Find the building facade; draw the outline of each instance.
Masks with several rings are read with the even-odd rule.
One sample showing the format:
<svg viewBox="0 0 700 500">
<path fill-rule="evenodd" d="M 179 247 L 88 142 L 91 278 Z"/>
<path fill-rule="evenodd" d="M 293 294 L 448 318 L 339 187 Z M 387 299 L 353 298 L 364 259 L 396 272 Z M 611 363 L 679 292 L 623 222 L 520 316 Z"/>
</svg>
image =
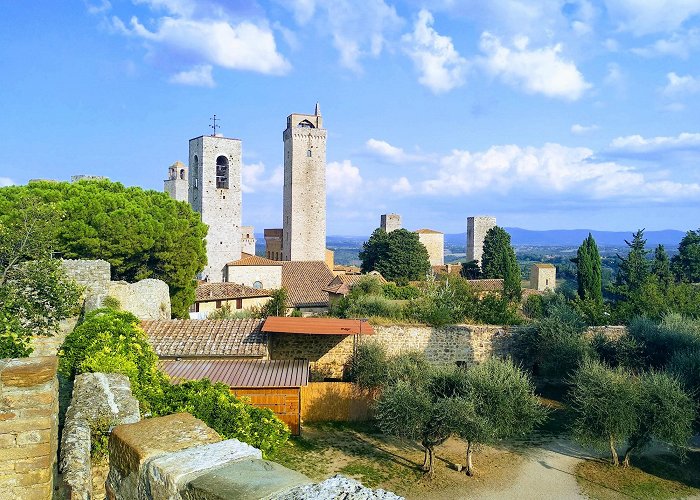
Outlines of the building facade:
<svg viewBox="0 0 700 500">
<path fill-rule="evenodd" d="M 535 290 L 542 291 L 551 291 L 555 289 L 556 285 L 556 268 L 553 264 L 545 263 L 536 263 L 531 266 L 530 283 L 530 287 Z"/>
<path fill-rule="evenodd" d="M 283 227 L 282 259 L 288 261 L 324 261 L 326 245 L 326 131 L 323 127 L 322 117 L 317 103 L 314 115 L 292 114 L 287 117 L 287 128 L 283 131 L 284 151 Z"/>
<path fill-rule="evenodd" d="M 473 261 L 477 261 L 480 267 L 483 254 L 483 245 L 486 234 L 490 229 L 496 226 L 496 218 L 491 216 L 476 216 L 467 218 L 467 231 L 466 258 L 467 262 Z"/>
<path fill-rule="evenodd" d="M 256 239 L 254 233 L 254 226 L 241 226 L 241 252 L 251 255 L 255 255 L 256 251 Z"/>
<path fill-rule="evenodd" d="M 241 171 L 242 145 L 240 140 L 217 136 L 200 136 L 189 141 L 189 200 L 191 207 L 201 215 L 202 220 L 209 228 L 206 240 L 207 258 L 208 262 L 202 274 L 202 278 L 211 282 L 224 282 L 226 277 L 226 264 L 231 261 L 240 259 L 242 242 L 241 235 L 242 212 Z"/>
<path fill-rule="evenodd" d="M 420 229 L 414 232 L 418 234 L 419 240 L 426 248 L 428 252 L 430 265 L 433 266 L 440 266 L 444 265 L 444 233 L 428 229 Z"/>
</svg>

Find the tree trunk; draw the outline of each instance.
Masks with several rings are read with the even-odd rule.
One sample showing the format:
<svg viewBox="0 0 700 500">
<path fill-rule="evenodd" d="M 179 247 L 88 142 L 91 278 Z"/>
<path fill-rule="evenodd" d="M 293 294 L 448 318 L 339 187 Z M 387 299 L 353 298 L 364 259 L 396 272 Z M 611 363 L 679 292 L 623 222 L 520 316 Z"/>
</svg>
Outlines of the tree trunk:
<svg viewBox="0 0 700 500">
<path fill-rule="evenodd" d="M 422 467 L 423 471 L 428 471 L 429 469 L 429 452 L 428 447 L 424 445 L 424 461 Z"/>
<path fill-rule="evenodd" d="M 615 467 L 619 465 L 619 460 L 617 452 L 615 445 L 613 436 L 609 436 L 609 443 L 611 455 L 612 463 Z"/>
<path fill-rule="evenodd" d="M 472 459 L 473 450 L 473 446 L 471 441 L 467 441 L 466 460 L 466 474 L 469 476 L 473 476 L 474 474 Z"/>
<path fill-rule="evenodd" d="M 624 455 L 622 466 L 625 468 L 629 467 L 630 463 L 630 457 L 631 453 L 635 447 L 634 445 L 630 445 L 627 449 Z"/>
<path fill-rule="evenodd" d="M 428 450 L 429 462 L 427 474 L 431 480 L 433 478 L 434 470 L 434 451 L 432 446 L 426 449 Z"/>
</svg>

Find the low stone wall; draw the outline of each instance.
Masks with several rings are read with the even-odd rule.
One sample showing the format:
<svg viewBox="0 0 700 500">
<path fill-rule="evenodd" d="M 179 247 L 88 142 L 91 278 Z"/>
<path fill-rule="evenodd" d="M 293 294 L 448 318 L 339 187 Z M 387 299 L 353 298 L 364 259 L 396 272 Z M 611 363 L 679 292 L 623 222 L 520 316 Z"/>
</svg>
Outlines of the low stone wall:
<svg viewBox="0 0 700 500">
<path fill-rule="evenodd" d="M 116 299 L 119 301 L 121 309 L 130 312 L 142 320 L 150 320 L 171 319 L 171 305 L 168 286 L 164 281 L 155 279 L 145 279 L 132 284 L 122 281 L 114 281 L 109 283 L 108 292 L 108 296 Z"/>
<path fill-rule="evenodd" d="M 72 279 L 80 285 L 85 287 L 84 295 L 85 301 L 84 307 L 86 312 L 96 309 L 102 306 L 103 300 L 107 297 L 110 280 L 111 267 L 108 261 L 101 260 L 62 260 L 62 266 L 68 277 Z"/>
<path fill-rule="evenodd" d="M 117 374 L 88 373 L 79 375 L 75 379 L 71 403 L 67 410 L 62 436 L 60 469 L 62 474 L 62 487 L 67 499 L 87 500 L 92 497 L 93 489 L 91 455 L 91 428 L 107 433 L 115 425 L 140 421 L 139 402 L 132 396 L 129 379 L 125 375 Z"/>
<path fill-rule="evenodd" d="M 395 500 L 399 497 L 381 490 L 371 491 L 355 481 L 337 476 L 316 486 L 304 475 L 262 458 L 260 450 L 234 439 L 223 440 L 201 421 L 186 413 L 181 414 L 143 420 L 137 423 L 117 426 L 111 435 L 109 444 L 110 468 L 107 484 L 107 497 L 111 500 L 207 500 L 234 499 L 242 500 L 263 499 L 287 499 L 304 500 L 334 498 L 377 500 Z"/>
<path fill-rule="evenodd" d="M 51 499 L 53 494 L 54 477 L 58 440 L 58 398 L 57 357 L 36 357 L 31 358 L 0 360 L 0 499 Z"/>
<path fill-rule="evenodd" d="M 504 357 L 514 354 L 515 342 L 519 327 L 488 325 L 455 325 L 440 327 L 401 325 L 374 326 L 375 335 L 320 335 L 272 334 L 270 340 L 270 359 L 310 359 L 311 381 L 323 381 L 327 379 L 339 379 L 343 377 L 345 368 L 359 343 L 374 342 L 384 346 L 390 355 L 394 355 L 409 351 L 419 351 L 425 354 L 429 362 L 437 364 L 461 364 L 468 365 L 482 362 L 493 356 Z M 623 326 L 590 327 L 588 336 L 600 332 L 611 338 L 619 338 L 627 329 Z"/>
</svg>

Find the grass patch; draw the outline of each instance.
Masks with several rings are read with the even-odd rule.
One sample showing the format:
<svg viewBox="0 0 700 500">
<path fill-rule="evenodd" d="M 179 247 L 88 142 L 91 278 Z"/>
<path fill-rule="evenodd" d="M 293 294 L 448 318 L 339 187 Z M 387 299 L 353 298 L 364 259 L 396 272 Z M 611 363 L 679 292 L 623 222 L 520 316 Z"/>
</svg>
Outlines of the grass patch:
<svg viewBox="0 0 700 500">
<path fill-rule="evenodd" d="M 577 466 L 576 473 L 577 479 L 584 493 L 590 498 L 603 500 L 624 498 L 651 499 L 668 499 L 683 498 L 700 494 L 700 489 L 692 486 L 693 482 L 698 483 L 698 471 L 697 464 L 681 463 L 678 458 L 668 455 L 651 457 L 643 457 L 638 460 L 640 466 L 658 473 L 662 473 L 665 477 L 653 474 L 635 466 L 625 468 L 613 466 L 601 460 L 587 460 L 582 462 Z"/>
</svg>

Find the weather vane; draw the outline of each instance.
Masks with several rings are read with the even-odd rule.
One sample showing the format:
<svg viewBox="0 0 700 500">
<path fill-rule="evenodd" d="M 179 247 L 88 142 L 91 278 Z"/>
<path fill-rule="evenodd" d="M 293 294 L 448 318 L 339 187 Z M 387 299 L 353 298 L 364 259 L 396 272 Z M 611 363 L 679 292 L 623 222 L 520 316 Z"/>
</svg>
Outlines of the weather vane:
<svg viewBox="0 0 700 500">
<path fill-rule="evenodd" d="M 220 128 L 220 125 L 217 125 L 217 118 L 215 113 L 213 116 L 213 118 L 210 118 L 210 122 L 211 121 L 214 123 L 208 126 L 213 129 L 213 132 L 212 136 L 216 136 L 217 132 L 217 128 Z"/>
</svg>

